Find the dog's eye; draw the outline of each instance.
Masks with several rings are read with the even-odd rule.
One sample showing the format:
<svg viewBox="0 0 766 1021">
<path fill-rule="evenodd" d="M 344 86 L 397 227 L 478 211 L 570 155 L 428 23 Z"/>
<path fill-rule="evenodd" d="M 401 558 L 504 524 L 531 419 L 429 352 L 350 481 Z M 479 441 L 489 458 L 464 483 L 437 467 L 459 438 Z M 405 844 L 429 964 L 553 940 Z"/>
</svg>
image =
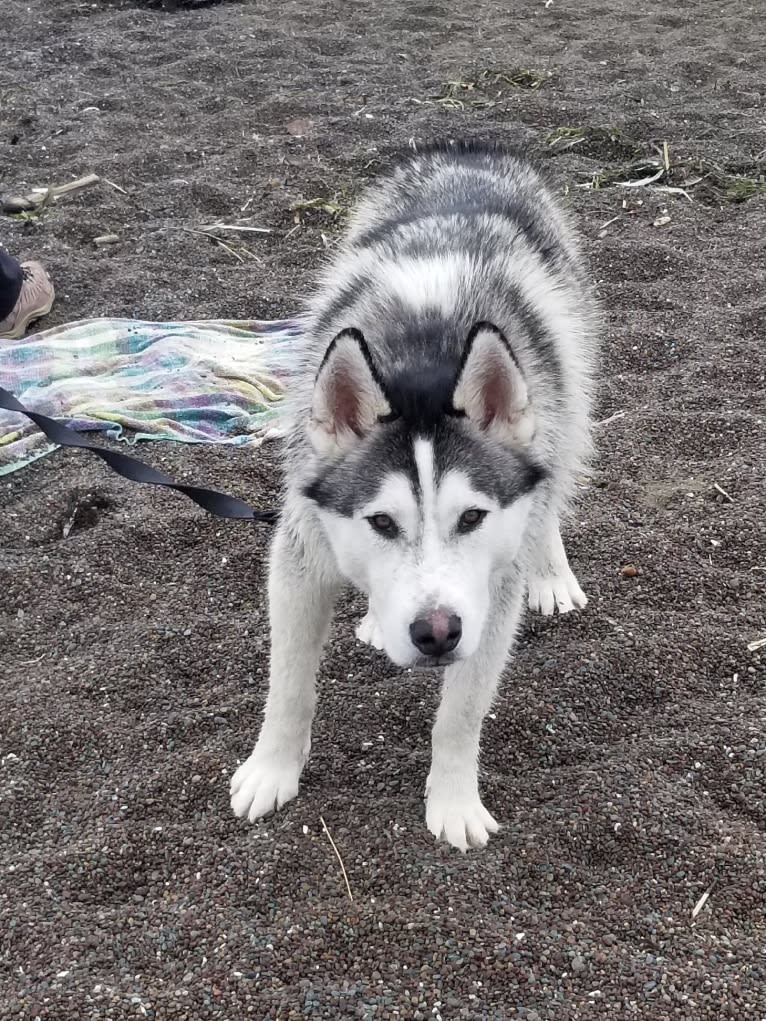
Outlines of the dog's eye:
<svg viewBox="0 0 766 1021">
<path fill-rule="evenodd" d="M 472 508 L 465 511 L 460 517 L 458 523 L 458 531 L 464 534 L 473 531 L 482 523 L 488 512 L 477 508 Z"/>
<path fill-rule="evenodd" d="M 376 514 L 367 518 L 367 519 L 374 531 L 386 538 L 395 538 L 398 534 L 399 530 L 393 519 L 388 514 Z"/>
</svg>

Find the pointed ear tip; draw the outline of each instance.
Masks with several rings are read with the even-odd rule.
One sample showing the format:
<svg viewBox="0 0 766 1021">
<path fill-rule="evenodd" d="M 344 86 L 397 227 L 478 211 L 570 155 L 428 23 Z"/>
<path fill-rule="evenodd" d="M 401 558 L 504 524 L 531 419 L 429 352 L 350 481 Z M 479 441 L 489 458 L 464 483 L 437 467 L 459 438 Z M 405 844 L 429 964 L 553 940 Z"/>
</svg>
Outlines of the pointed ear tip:
<svg viewBox="0 0 766 1021">
<path fill-rule="evenodd" d="M 342 331 L 334 336 L 327 348 L 323 361 L 323 366 L 337 358 L 340 355 L 344 354 L 354 344 L 353 339 L 346 331 Z"/>
<path fill-rule="evenodd" d="M 338 365 L 344 365 L 353 366 L 354 362 L 364 357 L 363 349 L 358 338 L 364 339 L 360 332 L 352 329 L 344 329 L 337 333 L 328 344 L 316 374 L 316 384 L 326 376 L 326 370 L 331 369 L 331 376 L 334 376 Z"/>
<path fill-rule="evenodd" d="M 353 343 L 357 344 L 364 343 L 364 336 L 361 331 L 353 327 L 347 327 L 338 332 L 333 339 L 333 344 L 337 345 L 343 343 Z"/>
<path fill-rule="evenodd" d="M 489 334 L 494 338 L 502 341 L 506 343 L 503 331 L 497 326 L 489 320 L 481 320 L 476 322 L 469 332 L 468 339 L 469 343 L 473 342 L 480 334 Z"/>
</svg>

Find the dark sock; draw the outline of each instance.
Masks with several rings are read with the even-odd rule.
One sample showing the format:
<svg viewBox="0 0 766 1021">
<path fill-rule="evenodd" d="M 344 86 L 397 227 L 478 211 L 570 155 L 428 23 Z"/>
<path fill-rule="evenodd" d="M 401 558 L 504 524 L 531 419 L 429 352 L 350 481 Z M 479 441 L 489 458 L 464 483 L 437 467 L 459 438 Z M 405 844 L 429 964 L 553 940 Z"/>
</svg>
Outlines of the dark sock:
<svg viewBox="0 0 766 1021">
<path fill-rule="evenodd" d="M 17 301 L 23 285 L 23 273 L 21 265 L 18 261 L 6 253 L 0 250 L 0 320 L 5 319 L 12 311 Z"/>
</svg>

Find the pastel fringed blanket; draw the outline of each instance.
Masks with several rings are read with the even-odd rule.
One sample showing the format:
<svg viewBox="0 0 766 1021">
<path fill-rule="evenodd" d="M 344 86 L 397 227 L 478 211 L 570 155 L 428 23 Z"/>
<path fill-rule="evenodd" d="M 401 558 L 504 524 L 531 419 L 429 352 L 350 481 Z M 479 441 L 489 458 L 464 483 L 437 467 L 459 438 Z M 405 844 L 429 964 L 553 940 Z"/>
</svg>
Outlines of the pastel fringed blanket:
<svg viewBox="0 0 766 1021">
<path fill-rule="evenodd" d="M 79 431 L 98 431 L 129 441 L 160 439 L 191 443 L 210 443 L 257 446 L 276 424 L 277 406 L 300 362 L 301 326 L 296 320 L 268 321 L 201 321 L 157 323 L 122 319 L 91 319 L 69 324 L 0 345 L 0 383 L 30 409 L 61 420 Z M 55 449 L 32 423 L 15 414 L 0 410 L 0 475 L 8 474 Z"/>
</svg>

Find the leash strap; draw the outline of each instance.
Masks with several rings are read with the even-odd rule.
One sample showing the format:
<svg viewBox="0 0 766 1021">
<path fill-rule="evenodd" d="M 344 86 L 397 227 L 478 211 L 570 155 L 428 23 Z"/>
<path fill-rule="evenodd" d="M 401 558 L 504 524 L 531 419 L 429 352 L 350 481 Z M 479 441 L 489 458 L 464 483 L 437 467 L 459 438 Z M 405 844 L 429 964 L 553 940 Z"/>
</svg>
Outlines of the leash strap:
<svg viewBox="0 0 766 1021">
<path fill-rule="evenodd" d="M 75 447 L 90 451 L 99 457 L 120 476 L 134 482 L 160 486 L 178 491 L 192 500 L 209 513 L 219 517 L 231 519 L 245 519 L 272 524 L 278 519 L 278 512 L 274 510 L 255 509 L 237 498 L 209 489 L 177 483 L 169 476 L 136 459 L 117 451 L 101 447 L 89 441 L 81 434 L 56 420 L 25 408 L 12 393 L 0 387 L 0 409 L 18 413 L 24 415 L 35 423 L 50 441 L 62 446 Z"/>
</svg>

